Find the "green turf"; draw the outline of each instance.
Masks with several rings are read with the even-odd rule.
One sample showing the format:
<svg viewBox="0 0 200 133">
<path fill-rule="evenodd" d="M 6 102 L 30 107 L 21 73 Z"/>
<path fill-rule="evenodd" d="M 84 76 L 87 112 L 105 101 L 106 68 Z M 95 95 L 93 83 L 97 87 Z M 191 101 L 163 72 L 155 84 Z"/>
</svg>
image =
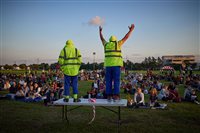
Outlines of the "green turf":
<svg viewBox="0 0 200 133">
<path fill-rule="evenodd" d="M 73 111 L 69 113 L 69 124 L 64 120 L 62 120 L 61 111 L 61 107 L 57 107 L 53 106 L 46 107 L 41 103 L 26 103 L 14 101 L 4 100 L 0 100 L 0 133 L 21 132 L 36 133 L 40 132 L 65 133 L 113 133 L 118 131 L 116 122 L 117 120 L 117 115 L 100 107 L 96 107 L 96 117 L 94 122 L 90 125 L 86 124 L 91 120 L 92 116 L 92 107 L 83 107 Z M 167 103 L 169 107 L 165 110 L 138 109 L 122 108 L 121 113 L 122 120 L 122 124 L 120 128 L 121 133 L 159 133 L 163 132 L 176 133 L 180 132 L 183 133 L 195 133 L 199 132 L 200 128 L 200 105 L 189 103 L 183 102 L 185 103 Z M 91 85 L 91 81 L 80 81 L 79 84 L 79 91 L 80 96 L 86 94 L 86 91 L 90 89 Z M 180 93 L 183 94 L 183 85 L 178 86 Z M 121 92 L 122 99 L 127 96 Z M 111 108 L 117 110 L 116 106 Z M 148 96 L 144 97 L 147 101 Z"/>
</svg>

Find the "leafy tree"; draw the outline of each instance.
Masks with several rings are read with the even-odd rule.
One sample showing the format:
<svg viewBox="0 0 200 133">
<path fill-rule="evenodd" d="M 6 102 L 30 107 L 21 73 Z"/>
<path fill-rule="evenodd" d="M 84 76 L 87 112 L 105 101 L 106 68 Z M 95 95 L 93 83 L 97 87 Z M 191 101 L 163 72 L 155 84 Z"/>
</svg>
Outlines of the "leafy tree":
<svg viewBox="0 0 200 133">
<path fill-rule="evenodd" d="M 25 70 L 27 68 L 26 64 L 21 64 L 20 63 L 19 68 Z"/>
<path fill-rule="evenodd" d="M 13 68 L 16 68 L 17 66 L 17 64 L 13 64 Z"/>
<path fill-rule="evenodd" d="M 11 65 L 6 64 L 5 66 L 4 64 L 4 69 L 9 70 L 13 69 L 13 66 Z"/>
</svg>

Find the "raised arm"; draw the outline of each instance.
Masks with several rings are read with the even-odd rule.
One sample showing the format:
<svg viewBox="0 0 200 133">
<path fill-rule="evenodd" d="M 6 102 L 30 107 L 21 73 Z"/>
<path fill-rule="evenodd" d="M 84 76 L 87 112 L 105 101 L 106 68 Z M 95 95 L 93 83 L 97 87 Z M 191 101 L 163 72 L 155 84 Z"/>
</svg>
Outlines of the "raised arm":
<svg viewBox="0 0 200 133">
<path fill-rule="evenodd" d="M 134 24 L 131 24 L 131 26 L 128 26 L 129 30 L 127 34 L 126 34 L 122 40 L 123 43 L 128 39 L 134 28 L 135 27 Z"/>
<path fill-rule="evenodd" d="M 99 26 L 99 30 L 100 38 L 102 42 L 103 46 L 104 45 L 106 41 L 105 40 L 102 33 L 102 28 L 103 27 Z"/>
</svg>

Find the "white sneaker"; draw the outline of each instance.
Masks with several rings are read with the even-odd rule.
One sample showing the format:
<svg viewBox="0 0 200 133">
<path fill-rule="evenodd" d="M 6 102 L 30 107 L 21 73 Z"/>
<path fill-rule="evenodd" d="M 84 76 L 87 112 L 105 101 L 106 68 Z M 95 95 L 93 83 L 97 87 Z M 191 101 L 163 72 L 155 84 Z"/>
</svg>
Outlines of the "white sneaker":
<svg viewBox="0 0 200 133">
<path fill-rule="evenodd" d="M 200 105 L 200 103 L 197 101 L 193 101 L 197 104 Z"/>
</svg>

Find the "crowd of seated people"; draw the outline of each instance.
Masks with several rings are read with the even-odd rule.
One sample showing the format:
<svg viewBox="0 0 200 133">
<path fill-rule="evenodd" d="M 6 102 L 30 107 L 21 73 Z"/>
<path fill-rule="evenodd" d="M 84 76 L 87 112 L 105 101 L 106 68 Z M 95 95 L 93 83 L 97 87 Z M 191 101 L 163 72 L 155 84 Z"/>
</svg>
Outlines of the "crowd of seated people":
<svg viewBox="0 0 200 133">
<path fill-rule="evenodd" d="M 105 87 L 105 81 L 101 80 L 103 79 L 98 78 L 98 79 L 93 81 L 91 85 L 91 89 L 88 91 L 86 92 L 88 93 L 84 96 L 82 97 L 85 98 L 93 98 L 102 99 L 106 98 Z"/>
<path fill-rule="evenodd" d="M 167 74 L 169 75 L 163 74 L 156 74 L 150 73 L 148 72 L 147 74 L 129 73 L 122 80 L 121 84 L 121 88 L 124 92 L 126 94 L 131 95 L 131 100 L 129 97 L 128 104 L 132 105 L 136 107 L 143 106 L 150 106 L 155 107 L 160 106 L 159 102 L 157 101 L 165 101 L 174 102 L 179 103 L 177 102 L 187 101 L 199 104 L 198 96 L 197 95 L 197 91 L 200 91 L 199 89 L 200 85 L 200 75 L 190 74 L 189 75 L 185 74 L 186 75 L 180 74 L 176 76 L 172 74 Z M 180 92 L 178 87 L 176 87 L 180 84 L 186 85 L 185 90 L 184 96 L 181 96 L 179 92 Z M 144 102 L 144 98 L 143 98 L 146 94 L 146 97 L 150 97 L 147 103 Z M 164 85 L 163 82 L 168 82 Z"/>
<path fill-rule="evenodd" d="M 164 101 L 177 102 L 186 101 L 195 103 L 199 105 L 199 102 L 197 94 L 200 89 L 200 75 L 192 74 L 181 74 L 181 73 L 176 76 L 173 74 L 154 74 L 148 71 L 146 74 L 133 73 L 129 73 L 125 75 L 121 81 L 121 88 L 124 93 L 128 95 L 129 93 L 132 97 L 133 105 L 137 106 L 146 106 L 146 103 L 144 101 L 144 96 L 149 96 L 148 104 L 152 106 L 159 106 L 158 101 L 160 100 Z M 50 72 L 43 72 L 40 74 L 34 73 L 18 74 L 20 75 L 12 74 L 0 74 L 0 90 L 6 90 L 9 92 L 6 96 L 7 98 L 21 101 L 30 102 L 35 102 L 44 101 L 45 105 L 49 104 L 58 99 L 62 98 L 64 87 L 64 81 L 63 74 L 59 72 L 54 72 L 48 71 Z M 91 88 L 84 97 L 85 98 L 91 97 L 92 98 L 106 98 L 105 89 L 105 79 L 104 81 L 105 74 L 104 70 L 98 72 L 94 72 L 94 79 L 92 83 Z M 183 96 L 179 95 L 178 85 L 182 83 L 185 87 L 185 91 Z M 163 84 L 163 82 L 167 82 L 167 84 Z"/>
<path fill-rule="evenodd" d="M 0 85 L 0 90 L 4 90 L 9 92 L 8 93 L 6 96 L 6 98 L 13 100 L 15 100 L 27 102 L 37 102 L 44 101 L 45 105 L 46 105 L 62 97 L 63 89 L 64 89 L 63 80 L 63 74 L 59 73 L 55 73 L 51 72 L 45 73 L 44 72 L 40 74 L 29 73 L 31 74 L 22 74 L 18 75 L 14 74 L 1 74 L 0 80 L 1 86 Z"/>
</svg>

